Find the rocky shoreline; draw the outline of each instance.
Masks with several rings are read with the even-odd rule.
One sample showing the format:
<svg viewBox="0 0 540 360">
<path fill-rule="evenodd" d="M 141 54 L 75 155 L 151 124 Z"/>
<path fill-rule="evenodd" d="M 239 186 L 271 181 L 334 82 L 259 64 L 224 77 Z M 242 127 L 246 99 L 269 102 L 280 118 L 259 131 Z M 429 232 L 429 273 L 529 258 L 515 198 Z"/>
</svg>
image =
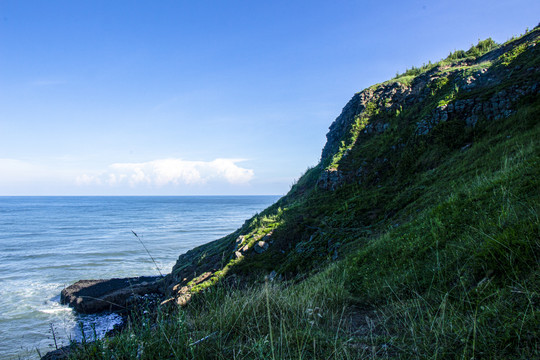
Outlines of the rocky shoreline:
<svg viewBox="0 0 540 360">
<path fill-rule="evenodd" d="M 120 278 L 89 280 L 80 280 L 62 290 L 60 296 L 60 300 L 61 304 L 67 305 L 74 309 L 77 313 L 84 314 L 93 314 L 105 312 L 115 312 L 121 314 L 124 318 L 128 316 L 129 311 L 135 309 L 141 304 L 153 302 L 159 304 L 163 298 L 165 293 L 165 281 L 166 277 L 158 276 L 140 276 L 142 277 Z M 75 343 L 47 353 L 40 359 L 45 360 L 56 360 L 67 359 L 71 351 L 79 347 Z M 114 329 L 110 331 L 113 333 L 118 330 Z"/>
<path fill-rule="evenodd" d="M 61 303 L 68 305 L 78 312 L 84 314 L 88 314 L 97 313 L 105 311 L 120 311 L 128 308 L 134 297 L 149 294 L 164 294 L 163 283 L 163 277 L 159 276 L 142 276 L 140 277 L 104 279 L 96 280 L 81 280 L 66 288 L 61 293 Z"/>
</svg>

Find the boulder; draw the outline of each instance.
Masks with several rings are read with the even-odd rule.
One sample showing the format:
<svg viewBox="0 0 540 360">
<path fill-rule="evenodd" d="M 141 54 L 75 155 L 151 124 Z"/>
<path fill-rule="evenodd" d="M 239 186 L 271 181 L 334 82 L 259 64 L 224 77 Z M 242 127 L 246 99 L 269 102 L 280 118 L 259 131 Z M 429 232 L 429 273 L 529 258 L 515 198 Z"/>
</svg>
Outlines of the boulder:
<svg viewBox="0 0 540 360">
<path fill-rule="evenodd" d="M 80 349 L 82 345 L 75 343 L 70 344 L 72 345 L 65 346 L 49 352 L 42 356 L 40 360 L 68 360 L 71 353 Z"/>
<path fill-rule="evenodd" d="M 154 293 L 161 293 L 160 282 L 161 277 L 135 277 L 133 278 L 117 278 L 101 280 L 81 280 L 61 291 L 61 304 L 67 304 L 78 312 L 87 314 L 108 311 L 124 310 L 127 306 L 128 299 L 135 295 L 142 295 Z"/>
<path fill-rule="evenodd" d="M 259 241 L 255 244 L 254 249 L 254 251 L 259 254 L 260 254 L 267 250 L 269 246 L 269 245 L 267 242 L 263 241 Z"/>
</svg>

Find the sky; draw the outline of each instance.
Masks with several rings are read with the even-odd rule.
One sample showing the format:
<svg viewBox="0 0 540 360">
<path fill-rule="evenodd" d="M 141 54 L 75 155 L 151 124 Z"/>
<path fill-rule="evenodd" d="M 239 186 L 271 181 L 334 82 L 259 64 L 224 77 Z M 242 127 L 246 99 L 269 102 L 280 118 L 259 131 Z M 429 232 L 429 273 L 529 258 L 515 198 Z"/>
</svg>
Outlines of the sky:
<svg viewBox="0 0 540 360">
<path fill-rule="evenodd" d="M 23 195 L 283 195 L 308 167 L 318 164 L 328 128 L 355 92 L 391 78 L 405 69 L 445 58 L 451 50 L 465 49 L 488 36 L 501 43 L 539 24 L 540 4 L 539 0 L 439 1 L 418 0 L 384 1 L 294 1 L 218 0 L 178 1 L 38 1 L 0 0 L 0 196 Z"/>
</svg>

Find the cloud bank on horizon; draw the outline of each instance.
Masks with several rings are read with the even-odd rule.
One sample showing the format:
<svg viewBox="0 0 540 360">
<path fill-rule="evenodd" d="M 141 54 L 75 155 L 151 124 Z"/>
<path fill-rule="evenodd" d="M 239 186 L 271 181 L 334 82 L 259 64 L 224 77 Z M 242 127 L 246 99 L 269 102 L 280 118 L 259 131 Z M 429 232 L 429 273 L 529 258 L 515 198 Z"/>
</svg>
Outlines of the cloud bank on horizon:
<svg viewBox="0 0 540 360">
<path fill-rule="evenodd" d="M 236 164 L 245 159 L 216 159 L 212 161 L 193 161 L 171 158 L 138 163 L 116 163 L 109 166 L 107 170 L 95 175 L 84 174 L 76 177 L 76 183 L 81 186 L 90 185 L 107 185 L 112 186 L 127 185 L 134 187 L 141 185 L 148 185 L 160 187 L 167 185 L 203 185 L 211 181 L 224 181 L 230 184 L 247 184 L 254 176 L 254 170 L 243 168 Z"/>
<path fill-rule="evenodd" d="M 144 162 L 132 162 L 114 163 L 99 169 L 90 169 L 82 167 L 66 169 L 65 165 L 60 163 L 44 165 L 40 163 L 14 159 L 0 158 L 0 195 L 25 194 L 36 195 L 62 193 L 58 189 L 68 190 L 69 194 L 90 194 L 113 191 L 117 189 L 130 189 L 129 194 L 147 193 L 153 189 L 157 191 L 161 189 L 168 190 L 175 189 L 189 191 L 188 189 L 202 189 L 229 186 L 235 187 L 249 185 L 255 176 L 254 170 L 238 165 L 246 159 L 224 158 L 218 158 L 211 161 L 194 161 L 177 158 L 160 159 Z M 34 188 L 40 184 L 44 184 L 39 188 L 45 190 L 32 192 L 27 189 Z"/>
</svg>

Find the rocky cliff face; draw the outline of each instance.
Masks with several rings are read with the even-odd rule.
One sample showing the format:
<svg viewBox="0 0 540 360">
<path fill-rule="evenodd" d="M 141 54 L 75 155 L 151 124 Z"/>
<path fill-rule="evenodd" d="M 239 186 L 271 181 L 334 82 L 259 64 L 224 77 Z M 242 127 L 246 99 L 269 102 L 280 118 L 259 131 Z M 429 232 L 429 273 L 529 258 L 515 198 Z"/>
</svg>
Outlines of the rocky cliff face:
<svg viewBox="0 0 540 360">
<path fill-rule="evenodd" d="M 415 145 L 441 124 L 450 122 L 462 124 L 464 131 L 475 127 L 479 121 L 496 121 L 512 115 L 523 99 L 537 94 L 540 86 L 540 69 L 538 61 L 540 28 L 517 40 L 496 48 L 479 57 L 470 57 L 456 60 L 446 59 L 437 64 L 418 69 L 419 75 L 403 75 L 385 83 L 373 86 L 354 95 L 331 126 L 327 135 L 327 142 L 320 157 L 324 168 L 317 185 L 324 190 L 336 190 L 341 184 L 362 181 L 370 175 L 378 176 L 373 169 L 381 168 L 381 164 L 399 160 L 399 155 L 406 151 L 405 147 Z M 394 131 L 391 135 L 400 139 L 391 144 L 385 156 L 373 156 L 373 152 L 367 151 L 361 146 L 390 130 Z"/>
</svg>

